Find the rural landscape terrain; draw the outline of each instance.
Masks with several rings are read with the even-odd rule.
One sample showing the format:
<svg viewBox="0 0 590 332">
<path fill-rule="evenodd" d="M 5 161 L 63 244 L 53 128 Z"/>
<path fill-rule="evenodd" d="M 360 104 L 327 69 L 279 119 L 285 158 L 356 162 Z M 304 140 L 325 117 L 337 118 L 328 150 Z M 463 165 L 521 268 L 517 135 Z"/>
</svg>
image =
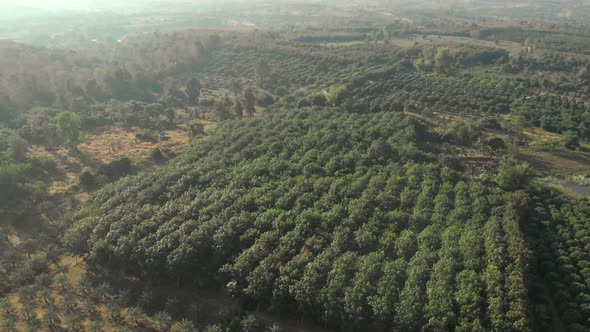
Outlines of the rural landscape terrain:
<svg viewBox="0 0 590 332">
<path fill-rule="evenodd" d="M 110 1 L 30 1 L 0 3 L 0 331 L 111 331 L 238 332 L 269 331 L 590 331 L 590 10 L 589 1 L 443 1 L 329 0 L 238 1 L 175 0 L 114 2 Z"/>
</svg>

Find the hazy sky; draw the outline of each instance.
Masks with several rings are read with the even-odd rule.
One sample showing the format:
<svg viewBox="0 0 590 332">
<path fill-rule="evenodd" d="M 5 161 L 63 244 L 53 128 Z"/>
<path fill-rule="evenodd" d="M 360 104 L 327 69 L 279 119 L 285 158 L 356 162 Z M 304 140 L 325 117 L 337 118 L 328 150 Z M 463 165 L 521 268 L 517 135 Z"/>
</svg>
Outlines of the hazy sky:
<svg viewBox="0 0 590 332">
<path fill-rule="evenodd" d="M 147 5 L 151 3 L 160 3 L 167 2 L 174 3 L 211 4 L 234 2 L 241 2 L 241 0 L 0 0 L 0 5 L 19 6 L 48 9 L 59 9 L 82 10 L 93 10 L 109 8 L 117 8 L 130 6 Z"/>
<path fill-rule="evenodd" d="M 0 5 L 30 7 L 34 8 L 60 10 L 58 9 L 81 10 L 92 10 L 121 7 L 129 5 L 136 5 L 144 3 L 147 4 L 153 2 L 152 0 L 80 0 L 0 0 Z M 205 0 L 197 0 L 193 2 L 200 2 Z"/>
<path fill-rule="evenodd" d="M 0 0 L 0 5 L 12 5 L 32 7 L 36 8 L 55 9 L 87 9 L 91 8 L 97 3 L 106 3 L 109 1 L 103 0 L 94 1 L 88 0 L 24 0 Z"/>
</svg>

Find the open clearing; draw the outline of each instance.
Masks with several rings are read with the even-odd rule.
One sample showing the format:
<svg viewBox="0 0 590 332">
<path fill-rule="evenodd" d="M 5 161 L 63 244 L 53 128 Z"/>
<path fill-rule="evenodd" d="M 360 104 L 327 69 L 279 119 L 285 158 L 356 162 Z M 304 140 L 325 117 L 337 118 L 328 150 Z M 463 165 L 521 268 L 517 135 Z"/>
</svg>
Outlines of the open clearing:
<svg viewBox="0 0 590 332">
<path fill-rule="evenodd" d="M 49 149 L 39 146 L 33 146 L 30 151 L 31 155 L 44 154 L 51 156 L 57 163 L 58 176 L 54 178 L 48 189 L 49 195 L 63 194 L 69 190 L 78 183 L 78 176 L 85 168 L 94 168 L 125 156 L 142 163 L 148 160 L 150 152 L 157 148 L 177 154 L 181 152 L 187 147 L 190 140 L 186 131 L 180 129 L 163 131 L 162 135 L 168 139 L 155 143 L 149 142 L 140 142 L 136 140 L 135 136 L 138 131 L 133 129 L 116 128 L 110 131 L 98 134 L 92 134 L 86 135 L 84 142 L 78 146 L 78 151 L 73 151 L 64 147 Z M 205 127 L 206 133 L 214 130 L 215 126 L 208 123 Z"/>
</svg>

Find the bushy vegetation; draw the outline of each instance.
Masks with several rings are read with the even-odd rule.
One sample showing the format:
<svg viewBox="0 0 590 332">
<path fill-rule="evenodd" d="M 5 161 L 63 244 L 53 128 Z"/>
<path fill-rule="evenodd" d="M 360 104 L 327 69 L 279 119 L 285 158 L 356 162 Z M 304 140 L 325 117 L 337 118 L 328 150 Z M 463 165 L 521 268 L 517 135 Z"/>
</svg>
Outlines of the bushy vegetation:
<svg viewBox="0 0 590 332">
<path fill-rule="evenodd" d="M 48 173 L 50 173 L 55 170 L 55 161 L 46 155 L 39 155 L 31 156 L 28 154 L 29 142 L 20 136 L 17 132 L 7 129 L 1 129 L 0 134 L 0 209 L 4 215 L 20 214 L 30 208 L 31 204 L 38 204 L 45 196 L 46 181 L 44 181 Z"/>
</svg>

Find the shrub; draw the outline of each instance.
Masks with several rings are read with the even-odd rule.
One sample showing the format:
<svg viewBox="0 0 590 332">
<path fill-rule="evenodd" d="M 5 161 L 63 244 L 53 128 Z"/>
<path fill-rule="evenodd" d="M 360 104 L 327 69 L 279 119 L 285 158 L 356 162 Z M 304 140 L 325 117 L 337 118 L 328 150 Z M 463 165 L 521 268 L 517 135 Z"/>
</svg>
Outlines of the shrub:
<svg viewBox="0 0 590 332">
<path fill-rule="evenodd" d="M 161 162 L 165 160 L 166 158 L 166 156 L 163 151 L 159 148 L 155 148 L 150 151 L 150 157 L 153 161 L 157 162 Z"/>
<path fill-rule="evenodd" d="M 286 95 L 287 93 L 288 95 L 288 90 L 287 88 L 283 86 L 280 86 L 276 88 L 274 94 L 281 97 Z"/>
<path fill-rule="evenodd" d="M 452 142 L 459 145 L 468 146 L 472 144 L 476 141 L 479 134 L 479 129 L 472 123 L 462 120 L 458 120 L 453 123 L 447 132 L 447 134 L 450 138 Z"/>
<path fill-rule="evenodd" d="M 263 107 L 267 107 L 273 104 L 274 102 L 274 97 L 266 91 L 262 91 L 257 94 L 256 99 L 256 104 L 259 106 Z"/>
<path fill-rule="evenodd" d="M 568 131 L 566 132 L 565 132 L 562 138 L 561 142 L 564 147 L 569 149 L 574 150 L 580 147 L 579 137 L 576 131 Z"/>
<path fill-rule="evenodd" d="M 111 180 L 115 180 L 127 175 L 131 174 L 133 171 L 133 166 L 132 162 L 129 158 L 125 156 L 117 160 L 115 160 L 106 165 L 101 166 L 101 173 Z"/>
<path fill-rule="evenodd" d="M 56 169 L 57 165 L 56 161 L 50 156 L 46 154 L 39 154 L 32 157 L 31 162 L 33 169 L 41 171 L 52 171 Z"/>
<path fill-rule="evenodd" d="M 160 139 L 160 135 L 156 132 L 152 130 L 146 129 L 144 129 L 137 133 L 136 132 L 135 138 L 143 142 L 148 142 L 157 143 Z"/>
<path fill-rule="evenodd" d="M 96 177 L 92 172 L 88 170 L 84 170 L 79 176 L 79 182 L 82 187 L 87 190 L 92 189 L 97 185 L 97 181 Z"/>
<path fill-rule="evenodd" d="M 503 139 L 498 137 L 496 137 L 489 139 L 486 143 L 488 147 L 493 151 L 501 150 L 505 148 L 505 143 Z"/>
<path fill-rule="evenodd" d="M 523 188 L 528 184 L 530 179 L 532 175 L 528 163 L 518 163 L 511 159 L 504 159 L 501 163 L 499 169 L 498 175 L 496 177 L 496 181 L 501 188 L 505 190 L 512 191 L 517 190 Z"/>
</svg>

